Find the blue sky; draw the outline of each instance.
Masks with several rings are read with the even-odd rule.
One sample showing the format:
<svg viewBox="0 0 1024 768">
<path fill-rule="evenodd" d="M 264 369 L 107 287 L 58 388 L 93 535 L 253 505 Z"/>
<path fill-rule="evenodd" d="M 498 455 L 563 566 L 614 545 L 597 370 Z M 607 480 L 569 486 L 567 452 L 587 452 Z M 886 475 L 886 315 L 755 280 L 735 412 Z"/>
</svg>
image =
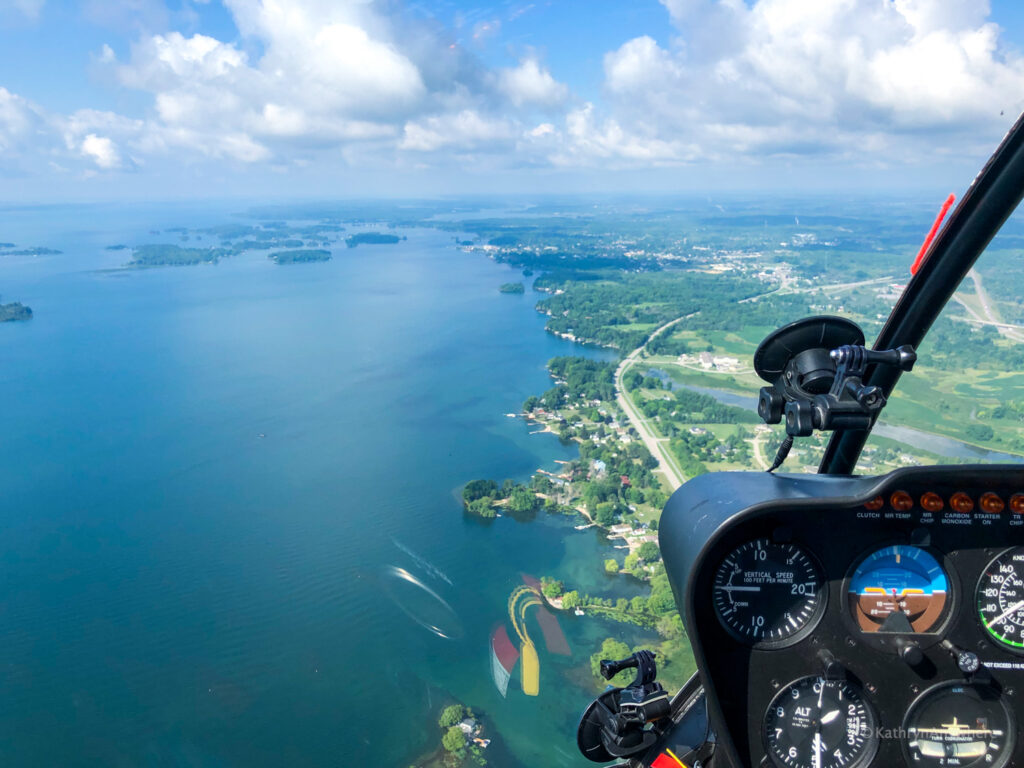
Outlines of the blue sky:
<svg viewBox="0 0 1024 768">
<path fill-rule="evenodd" d="M 171 0 L 0 0 L 0 199 L 39 200 L 210 195 L 359 196 L 559 191 L 843 190 L 963 188 L 1024 106 L 1024 12 L 1018 3 L 963 0 L 511 0 L 484 4 L 443 0 Z"/>
</svg>

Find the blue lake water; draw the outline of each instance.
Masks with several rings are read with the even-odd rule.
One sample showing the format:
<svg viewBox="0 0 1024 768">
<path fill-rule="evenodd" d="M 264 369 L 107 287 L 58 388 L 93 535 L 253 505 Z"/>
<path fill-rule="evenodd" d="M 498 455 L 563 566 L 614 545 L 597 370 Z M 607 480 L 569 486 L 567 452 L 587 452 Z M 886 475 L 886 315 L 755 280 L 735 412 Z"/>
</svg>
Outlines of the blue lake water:
<svg viewBox="0 0 1024 768">
<path fill-rule="evenodd" d="M 544 362 L 557 354 L 595 354 L 545 334 L 532 296 L 499 295 L 497 286 L 515 276 L 510 269 L 454 248 L 451 234 L 411 229 L 400 245 L 336 248 L 331 262 L 276 267 L 261 254 L 248 254 L 205 266 L 118 271 L 129 253 L 103 250 L 110 243 L 175 242 L 150 230 L 234 222 L 230 208 L 92 207 L 0 209 L 0 240 L 61 249 L 60 257 L 0 257 L 0 296 L 32 306 L 34 320 L 0 325 L 0 623 L 0 757 L 5 765 L 343 765 L 406 766 L 439 744 L 438 709 L 455 698 L 476 708 L 489 726 L 492 765 L 582 766 L 573 746 L 576 718 L 594 690 L 586 660 L 609 634 L 634 639 L 620 626 L 560 614 L 573 656 L 541 655 L 541 695 L 530 699 L 512 682 L 504 699 L 490 680 L 488 640 L 522 574 L 558 576 L 584 591 L 616 597 L 640 593 L 640 585 L 604 575 L 601 561 L 615 551 L 595 530 L 576 532 L 568 518 L 482 521 L 464 516 L 454 494 L 473 477 L 526 479 L 535 468 L 575 456 L 575 450 L 504 415 L 550 385 Z M 407 589 L 392 568 L 405 569 L 429 589 Z M 446 639 L 423 627 L 444 623 Z"/>
</svg>

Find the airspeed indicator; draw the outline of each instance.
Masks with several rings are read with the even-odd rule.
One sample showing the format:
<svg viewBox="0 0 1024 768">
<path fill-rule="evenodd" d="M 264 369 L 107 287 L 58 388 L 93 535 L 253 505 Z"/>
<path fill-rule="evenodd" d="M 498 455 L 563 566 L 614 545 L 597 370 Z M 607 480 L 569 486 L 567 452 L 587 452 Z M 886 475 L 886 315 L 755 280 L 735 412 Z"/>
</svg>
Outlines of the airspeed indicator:
<svg viewBox="0 0 1024 768">
<path fill-rule="evenodd" d="M 716 570 L 713 585 L 713 602 L 716 614 L 729 633 L 744 643 L 762 648 L 777 647 L 794 643 L 812 627 L 824 608 L 821 571 L 810 556 L 802 548 L 790 543 L 778 543 L 764 538 L 750 541 L 736 548 L 725 557 Z"/>
<path fill-rule="evenodd" d="M 1024 546 L 1007 550 L 990 563 L 980 578 L 977 593 L 977 604 L 981 622 L 987 633 L 1004 647 L 1019 652 L 1024 652 Z"/>
</svg>

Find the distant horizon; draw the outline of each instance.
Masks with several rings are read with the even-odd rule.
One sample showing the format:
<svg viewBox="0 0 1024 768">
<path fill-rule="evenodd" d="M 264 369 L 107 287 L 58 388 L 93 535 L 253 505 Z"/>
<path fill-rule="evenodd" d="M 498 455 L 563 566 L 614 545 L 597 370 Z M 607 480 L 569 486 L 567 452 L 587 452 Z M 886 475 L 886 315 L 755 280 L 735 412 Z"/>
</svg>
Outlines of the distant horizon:
<svg viewBox="0 0 1024 768">
<path fill-rule="evenodd" d="M 0 210 L 10 211 L 22 209 L 101 206 L 144 207 L 167 205 L 184 208 L 219 203 L 228 205 L 277 206 L 332 204 L 391 204 L 414 203 L 438 204 L 455 203 L 507 203 L 519 205 L 541 204 L 556 205 L 562 202 L 590 201 L 611 204 L 635 202 L 670 205 L 674 203 L 713 203 L 717 201 L 800 203 L 819 201 L 823 203 L 844 201 L 928 204 L 934 201 L 937 210 L 949 192 L 955 193 L 958 202 L 968 187 L 958 190 L 937 186 L 930 188 L 915 188 L 884 190 L 857 189 L 853 190 L 774 191 L 770 189 L 738 189 L 701 192 L 670 192 L 634 190 L 626 192 L 602 191 L 578 192 L 470 192 L 429 195 L 372 195 L 362 196 L 296 195 L 278 196 L 224 193 L 212 195 L 144 198 L 72 198 L 48 200 L 19 200 L 0 197 Z"/>
</svg>

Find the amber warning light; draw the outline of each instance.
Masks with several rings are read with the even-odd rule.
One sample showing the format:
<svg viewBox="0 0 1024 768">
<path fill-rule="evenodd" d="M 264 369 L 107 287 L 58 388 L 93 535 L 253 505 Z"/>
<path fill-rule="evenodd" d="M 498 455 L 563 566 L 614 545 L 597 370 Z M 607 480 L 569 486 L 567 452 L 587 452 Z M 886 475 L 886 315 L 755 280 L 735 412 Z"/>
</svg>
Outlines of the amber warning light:
<svg viewBox="0 0 1024 768">
<path fill-rule="evenodd" d="M 967 513 L 972 511 L 974 507 L 974 503 L 970 496 L 963 492 L 956 492 L 950 499 L 950 506 L 955 512 L 962 513 Z"/>
<path fill-rule="evenodd" d="M 895 511 L 906 511 L 910 509 L 914 506 L 913 498 L 905 491 L 896 491 L 891 495 L 890 504 Z"/>
<path fill-rule="evenodd" d="M 1002 512 L 1005 506 L 1004 502 L 1000 496 L 992 492 L 986 492 L 980 498 L 979 503 L 982 511 L 993 514 Z"/>
</svg>

